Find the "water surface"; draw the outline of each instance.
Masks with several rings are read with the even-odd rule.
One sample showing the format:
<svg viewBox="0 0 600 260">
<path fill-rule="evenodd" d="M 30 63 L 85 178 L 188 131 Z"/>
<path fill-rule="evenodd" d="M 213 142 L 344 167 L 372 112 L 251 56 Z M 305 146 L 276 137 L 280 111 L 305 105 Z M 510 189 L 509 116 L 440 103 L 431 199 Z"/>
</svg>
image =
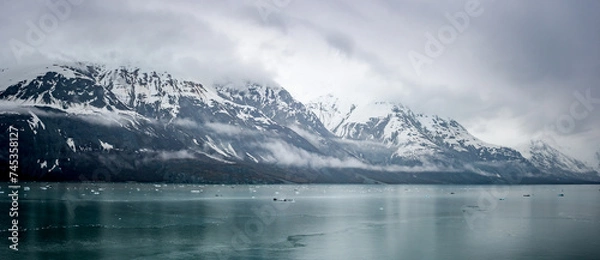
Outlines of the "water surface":
<svg viewBox="0 0 600 260">
<path fill-rule="evenodd" d="M 600 186 L 589 185 L 515 186 L 353 185 L 194 185 L 119 183 L 115 184 L 32 183 L 24 184 L 29 190 L 20 189 L 19 221 L 22 225 L 18 253 L 8 249 L 7 230 L 11 220 L 7 214 L 0 215 L 4 248 L 0 252 L 0 259 L 600 259 Z M 3 185 L 1 207 L 6 214 L 10 207 L 7 187 Z"/>
</svg>

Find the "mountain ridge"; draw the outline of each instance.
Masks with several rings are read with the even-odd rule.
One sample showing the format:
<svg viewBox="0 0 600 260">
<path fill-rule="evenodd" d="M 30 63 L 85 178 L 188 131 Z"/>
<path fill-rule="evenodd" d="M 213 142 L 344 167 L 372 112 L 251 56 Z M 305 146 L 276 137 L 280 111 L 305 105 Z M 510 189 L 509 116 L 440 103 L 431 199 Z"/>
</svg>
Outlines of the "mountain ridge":
<svg viewBox="0 0 600 260">
<path fill-rule="evenodd" d="M 353 105 L 343 106 L 336 102 L 302 104 L 282 87 L 276 84 L 240 83 L 205 85 L 193 81 L 177 79 L 167 72 L 162 73 L 124 66 L 111 68 L 98 64 L 76 63 L 69 65 L 53 65 L 8 75 L 11 70 L 3 71 L 0 89 L 1 105 L 8 109 L 0 114 L 0 125 L 21 124 L 24 142 L 32 147 L 23 149 L 25 177 L 33 180 L 76 180 L 81 172 L 111 176 L 113 181 L 172 181 L 249 183 L 310 182 L 461 183 L 497 183 L 503 179 L 525 178 L 532 182 L 578 182 L 578 176 L 573 174 L 553 175 L 551 179 L 516 151 L 509 148 L 487 144 L 474 137 L 456 121 L 414 113 L 408 108 L 394 103 L 376 103 L 374 109 Z M 7 154 L 0 153 L 0 159 L 6 163 Z"/>
</svg>

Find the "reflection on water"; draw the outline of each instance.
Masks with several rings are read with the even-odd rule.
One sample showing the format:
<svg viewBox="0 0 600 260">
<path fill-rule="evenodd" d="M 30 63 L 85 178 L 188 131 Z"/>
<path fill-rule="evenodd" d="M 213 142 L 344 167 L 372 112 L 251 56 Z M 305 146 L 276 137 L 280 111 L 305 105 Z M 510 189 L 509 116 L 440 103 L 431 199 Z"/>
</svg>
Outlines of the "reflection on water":
<svg viewBox="0 0 600 260">
<path fill-rule="evenodd" d="M 19 252 L 15 253 L 8 249 L 9 241 L 0 253 L 0 259 L 372 259 L 600 259 L 600 191 L 598 186 L 507 186 L 500 189 L 492 186 L 437 186 L 415 185 L 381 186 L 357 185 L 276 185 L 258 186 L 252 185 L 222 186 L 143 184 L 51 184 L 29 184 L 30 191 L 21 190 L 19 221 L 23 230 L 20 234 Z M 8 214 L 1 214 L 0 224 L 6 227 L 11 223 Z M 3 196 L 1 207 L 8 213 L 10 198 Z M 1 235 L 9 237 L 4 227 Z"/>
</svg>

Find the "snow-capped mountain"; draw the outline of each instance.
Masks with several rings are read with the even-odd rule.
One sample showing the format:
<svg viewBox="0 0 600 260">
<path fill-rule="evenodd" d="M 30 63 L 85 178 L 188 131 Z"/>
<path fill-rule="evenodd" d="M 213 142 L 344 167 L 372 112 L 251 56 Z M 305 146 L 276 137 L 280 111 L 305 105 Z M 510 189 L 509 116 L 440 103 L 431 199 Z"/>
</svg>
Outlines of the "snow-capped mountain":
<svg viewBox="0 0 600 260">
<path fill-rule="evenodd" d="M 324 127 L 319 119 L 312 113 L 310 113 L 304 105 L 293 98 L 289 92 L 279 86 L 262 85 L 250 82 L 246 82 L 242 87 L 238 86 L 233 87 L 229 84 L 224 85 L 220 84 L 216 85 L 216 89 L 221 97 L 230 100 L 239 104 L 252 106 L 258 108 L 270 118 L 282 125 L 287 126 L 294 126 L 302 128 L 307 131 L 314 132 L 322 136 L 326 136 L 330 135 L 329 131 Z"/>
<path fill-rule="evenodd" d="M 33 162 L 28 170 L 39 176 L 49 175 L 61 179 L 60 172 L 82 172 L 95 163 L 111 172 L 128 172 L 119 176 L 138 174 L 140 169 L 146 167 L 159 172 L 155 164 L 164 165 L 167 161 L 186 160 L 189 165 L 206 165 L 209 161 L 215 171 L 224 171 L 222 167 L 244 168 L 240 172 L 252 169 L 248 164 L 277 164 L 285 152 L 282 147 L 291 147 L 307 154 L 318 153 L 317 149 L 291 129 L 278 124 L 256 107 L 242 104 L 222 98 L 216 89 L 188 81 L 180 81 L 166 73 L 144 72 L 137 68 L 125 68 L 108 69 L 103 66 L 77 63 L 79 64 L 46 66 L 26 75 L 6 73 L 1 78 L 13 84 L 1 87 L 0 98 L 9 109 L 1 114 L 3 126 L 18 121 L 32 143 L 32 149 L 22 151 L 32 153 L 26 157 Z M 252 174 L 238 177 L 252 182 Z M 47 167 L 48 162 L 57 163 Z M 263 180 L 279 179 L 270 177 Z M 232 177 L 231 181 L 241 181 Z M 181 166 L 168 164 L 175 168 Z"/>
<path fill-rule="evenodd" d="M 575 177 L 592 178 L 596 177 L 597 173 L 593 168 L 588 166 L 583 162 L 569 156 L 560 151 L 545 141 L 540 139 L 536 139 L 518 147 L 524 157 L 528 159 L 535 166 L 539 169 L 551 175 L 561 176 L 568 175 Z"/>
<path fill-rule="evenodd" d="M 75 63 L 69 64 L 6 69 L 0 72 L 0 125 L 5 129 L 12 125 L 19 128 L 21 170 L 26 180 L 89 180 L 132 181 L 221 182 L 247 183 L 260 182 L 290 182 L 485 183 L 496 183 L 503 179 L 527 178 L 530 182 L 544 182 L 544 174 L 514 150 L 484 143 L 471 135 L 456 121 L 418 114 L 399 104 L 379 102 L 357 107 L 330 96 L 306 105 L 296 100 L 284 88 L 273 83 L 263 84 L 251 82 L 206 85 L 193 81 L 180 79 L 166 72 L 146 71 L 141 68 L 124 67 L 110 68 L 99 64 Z M 0 151 L 0 168 L 8 165 L 7 149 Z M 8 132 L 2 132 L 0 146 L 8 145 Z M 577 175 L 569 175 L 564 181 L 577 181 Z"/>
<path fill-rule="evenodd" d="M 330 129 L 334 134 L 344 139 L 359 140 L 374 140 L 389 146 L 397 148 L 393 156 L 402 157 L 419 157 L 449 152 L 468 156 L 472 159 L 491 160 L 502 159 L 517 160 L 522 158 L 517 151 L 507 148 L 486 143 L 473 136 L 462 126 L 457 121 L 444 119 L 439 117 L 413 113 L 410 109 L 400 104 L 385 102 L 374 102 L 363 105 L 344 106 L 346 110 L 340 110 L 334 101 L 324 101 L 323 97 L 317 102 L 312 102 L 308 105 L 320 118 Z"/>
<path fill-rule="evenodd" d="M 361 105 L 339 104 L 339 99 L 329 95 L 317 99 L 307 105 L 335 135 L 343 139 L 352 140 L 375 141 L 393 149 L 392 153 L 387 155 L 392 163 L 413 165 L 432 162 L 440 166 L 459 168 L 465 165 L 469 165 L 488 173 L 494 173 L 504 177 L 507 172 L 519 173 L 523 176 L 559 176 L 571 178 L 581 177 L 580 173 L 589 172 L 590 168 L 576 168 L 584 166 L 571 160 L 569 165 L 563 165 L 566 157 L 562 156 L 548 157 L 545 164 L 540 164 L 538 152 L 533 158 L 525 158 L 517 150 L 487 143 L 480 140 L 469 133 L 464 127 L 454 120 L 441 118 L 436 116 L 417 114 L 401 104 L 386 102 L 373 102 Z M 559 173 L 555 169 L 563 169 Z M 554 154 L 559 151 L 553 150 Z"/>
</svg>

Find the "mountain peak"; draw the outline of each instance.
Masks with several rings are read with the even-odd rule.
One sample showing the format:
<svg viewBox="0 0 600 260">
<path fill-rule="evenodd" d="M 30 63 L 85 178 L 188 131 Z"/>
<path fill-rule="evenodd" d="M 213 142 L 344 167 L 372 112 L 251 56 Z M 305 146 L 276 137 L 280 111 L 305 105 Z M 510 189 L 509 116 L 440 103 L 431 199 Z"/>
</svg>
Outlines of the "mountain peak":
<svg viewBox="0 0 600 260">
<path fill-rule="evenodd" d="M 376 141 L 396 150 L 391 158 L 415 158 L 435 160 L 441 160 L 440 156 L 454 157 L 459 156 L 479 160 L 494 160 L 502 158 L 522 159 L 518 153 L 511 149 L 488 144 L 471 135 L 464 127 L 454 120 L 446 119 L 433 115 L 416 114 L 409 108 L 397 102 L 379 101 L 359 105 L 345 106 L 337 104 L 344 102 L 337 98 L 329 96 L 311 103 L 307 106 L 322 119 L 324 123 L 334 134 L 343 139 Z M 347 110 L 339 110 L 340 106 Z"/>
<path fill-rule="evenodd" d="M 560 151 L 557 144 L 551 139 L 546 140 L 540 138 L 536 138 L 523 145 L 520 145 L 518 148 L 522 155 L 533 163 L 536 167 L 552 174 L 555 174 L 559 172 L 578 173 L 585 173 L 594 172 L 594 170 L 583 162 L 568 155 Z"/>
</svg>

